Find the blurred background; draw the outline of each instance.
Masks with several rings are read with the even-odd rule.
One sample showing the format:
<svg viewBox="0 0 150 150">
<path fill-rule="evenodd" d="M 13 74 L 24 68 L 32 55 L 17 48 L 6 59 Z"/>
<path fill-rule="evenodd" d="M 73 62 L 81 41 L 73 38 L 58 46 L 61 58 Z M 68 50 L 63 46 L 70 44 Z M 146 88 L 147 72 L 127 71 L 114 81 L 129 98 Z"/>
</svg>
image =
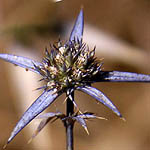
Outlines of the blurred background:
<svg viewBox="0 0 150 150">
<path fill-rule="evenodd" d="M 84 7 L 85 20 L 84 41 L 88 43 L 89 47 L 92 48 L 96 45 L 96 54 L 99 59 L 103 58 L 104 63 L 103 70 L 117 70 L 150 74 L 150 19 L 150 0 L 94 0 L 90 1 L 84 0 L 64 0 L 57 2 L 50 0 L 15 0 L 11 1 L 7 0 L 0 0 L 0 52 L 20 55 L 35 59 L 40 61 L 44 54 L 44 48 L 50 44 L 57 41 L 59 37 L 65 41 L 68 37 L 73 23 L 81 8 Z M 88 110 L 108 119 L 108 121 L 100 120 L 93 120 L 87 122 L 90 135 L 87 135 L 85 131 L 77 124 L 75 126 L 75 150 L 150 150 L 150 144 L 150 84 L 142 83 L 100 83 L 93 85 L 108 96 L 118 108 L 127 121 L 125 122 L 120 119 L 113 113 L 101 104 L 97 105 L 96 101 L 89 96 L 76 91 L 76 101 L 82 111 Z M 0 60 L 0 116 L 1 120 L 0 127 L 0 147 L 3 147 L 16 123 L 23 113 L 38 96 L 40 95 L 41 91 L 33 91 L 43 83 L 39 83 L 40 76 Z M 65 150 L 65 130 L 62 123 L 58 121 L 48 125 L 30 144 L 27 144 L 39 122 L 38 120 L 34 120 L 8 145 L 7 149 L 10 150 L 40 149 L 45 150 Z M 46 110 L 53 112 L 57 110 L 65 112 L 65 105 L 63 102 L 66 96 L 64 95 Z"/>
</svg>

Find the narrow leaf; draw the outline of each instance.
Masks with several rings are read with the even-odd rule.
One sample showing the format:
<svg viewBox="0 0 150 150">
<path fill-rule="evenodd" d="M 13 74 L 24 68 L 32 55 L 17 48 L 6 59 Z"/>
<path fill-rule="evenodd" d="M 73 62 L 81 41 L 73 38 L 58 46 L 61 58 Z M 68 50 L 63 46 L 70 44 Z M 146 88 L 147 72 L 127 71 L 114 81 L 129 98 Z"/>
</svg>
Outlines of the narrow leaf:
<svg viewBox="0 0 150 150">
<path fill-rule="evenodd" d="M 84 25 L 84 18 L 83 11 L 82 8 L 77 18 L 71 33 L 70 37 L 70 41 L 74 40 L 78 41 L 77 40 L 81 41 L 82 40 Z"/>
<path fill-rule="evenodd" d="M 150 82 L 150 75 L 141 74 L 126 72 L 112 71 L 111 73 L 110 71 L 108 77 L 105 78 L 105 80 L 108 80 L 114 82 Z"/>
<path fill-rule="evenodd" d="M 88 135 L 89 133 L 87 127 L 86 122 L 83 118 L 76 116 L 78 117 L 73 117 L 73 119 L 74 119 L 84 128 Z"/>
<path fill-rule="evenodd" d="M 42 120 L 35 131 L 31 138 L 28 142 L 29 143 L 39 134 L 42 129 L 46 126 L 49 121 L 50 121 L 54 118 L 56 118 L 64 114 L 60 113 L 62 112 L 52 113 L 54 112 L 51 112 L 47 113 L 37 116 L 36 119 L 42 119 Z"/>
<path fill-rule="evenodd" d="M 96 75 L 92 80 L 95 82 L 150 82 L 150 75 L 141 74 L 128 72 L 114 71 L 100 71 L 102 72 L 98 72 L 100 73 Z"/>
<path fill-rule="evenodd" d="M 102 92 L 95 88 L 90 86 L 87 86 L 83 87 L 78 87 L 77 89 L 82 91 L 90 95 L 103 104 L 109 108 L 115 113 L 119 116 L 122 117 L 122 116 L 118 110 L 115 106 Z"/>
<path fill-rule="evenodd" d="M 55 90 L 52 90 L 48 91 L 44 91 L 41 96 L 38 97 L 34 102 L 27 110 L 22 116 L 13 130 L 10 137 L 9 138 L 7 142 L 7 145 L 11 140 L 12 142 L 12 140 L 24 127 L 30 122 L 39 114 L 43 111 L 51 104 L 53 104 L 51 103 L 55 101 L 54 100 L 61 94 L 56 93 L 56 91 Z"/>
<path fill-rule="evenodd" d="M 36 130 L 29 141 L 27 142 L 30 143 L 40 132 L 47 124 L 52 118 L 45 118 L 47 119 L 42 119 L 42 120 L 38 126 Z"/>
<path fill-rule="evenodd" d="M 91 113 L 92 114 L 87 113 L 83 113 L 85 114 L 81 114 L 77 116 L 84 119 L 99 119 L 108 120 L 106 118 L 97 116 Z"/>
<path fill-rule="evenodd" d="M 47 113 L 37 116 L 36 120 L 37 119 L 44 119 L 51 118 L 63 115 L 61 112 L 53 113 L 54 112 L 50 112 L 48 113 Z"/>
<path fill-rule="evenodd" d="M 6 61 L 16 65 L 24 68 L 31 71 L 35 72 L 39 74 L 39 72 L 35 69 L 34 65 L 38 66 L 42 66 L 42 63 L 38 62 L 28 58 L 20 56 L 18 56 L 10 54 L 0 54 L 0 58 Z"/>
</svg>

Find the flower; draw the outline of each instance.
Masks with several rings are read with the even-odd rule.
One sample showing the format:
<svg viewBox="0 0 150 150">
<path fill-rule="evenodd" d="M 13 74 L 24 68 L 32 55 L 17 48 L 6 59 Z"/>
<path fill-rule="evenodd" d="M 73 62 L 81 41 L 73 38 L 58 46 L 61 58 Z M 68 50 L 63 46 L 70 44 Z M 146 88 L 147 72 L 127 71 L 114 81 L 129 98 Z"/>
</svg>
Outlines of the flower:
<svg viewBox="0 0 150 150">
<path fill-rule="evenodd" d="M 92 83 L 97 82 L 150 82 L 150 75 L 147 75 L 134 73 L 115 71 L 103 71 L 100 67 L 104 64 L 95 57 L 95 48 L 90 50 L 86 43 L 84 43 L 82 39 L 83 33 L 84 23 L 83 10 L 81 10 L 77 18 L 68 42 L 64 43 L 60 40 L 55 44 L 50 47 L 50 52 L 47 48 L 45 51 L 45 56 L 42 61 L 43 62 L 38 62 L 31 59 L 25 57 L 8 54 L 0 54 L 0 58 L 11 63 L 24 68 L 28 70 L 32 71 L 42 76 L 42 80 L 44 80 L 46 84 L 38 89 L 43 89 L 43 92 L 26 111 L 16 125 L 11 134 L 7 142 L 7 144 L 30 122 L 37 116 L 42 112 L 55 101 L 57 97 L 64 93 L 66 93 L 69 97 L 74 90 L 78 90 L 88 94 L 95 98 L 97 101 L 105 105 L 120 117 L 122 117 L 121 113 L 120 113 L 116 107 L 102 92 L 95 88 L 91 86 Z M 86 125 L 83 119 L 89 118 L 96 117 L 92 114 L 85 113 L 81 115 L 75 115 L 71 118 L 77 121 L 86 129 Z M 62 116 L 61 112 L 53 115 L 53 117 L 58 117 Z M 75 105 L 76 105 L 74 99 L 71 99 Z"/>
</svg>

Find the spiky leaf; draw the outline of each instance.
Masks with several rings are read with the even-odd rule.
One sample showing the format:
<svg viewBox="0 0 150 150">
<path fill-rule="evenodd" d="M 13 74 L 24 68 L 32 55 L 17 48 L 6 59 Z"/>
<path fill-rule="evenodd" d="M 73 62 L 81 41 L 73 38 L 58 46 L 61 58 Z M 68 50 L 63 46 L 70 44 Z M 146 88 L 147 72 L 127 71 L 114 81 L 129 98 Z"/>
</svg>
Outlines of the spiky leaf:
<svg viewBox="0 0 150 150">
<path fill-rule="evenodd" d="M 83 35 L 84 23 L 84 18 L 83 11 L 82 8 L 77 18 L 71 33 L 70 38 L 69 40 L 72 41 L 73 40 L 77 40 L 81 41 Z"/>
<path fill-rule="evenodd" d="M 90 95 L 103 104 L 109 108 L 115 113 L 119 116 L 122 117 L 122 116 L 118 110 L 115 106 L 111 101 L 111 100 L 108 99 L 102 92 L 95 88 L 90 86 L 85 86 L 83 87 L 78 87 L 77 89 L 82 91 Z"/>
<path fill-rule="evenodd" d="M 141 74 L 129 72 L 113 71 L 101 71 L 100 73 L 95 76 L 94 76 L 92 80 L 95 82 L 150 82 L 150 75 Z"/>
<path fill-rule="evenodd" d="M 59 117 L 60 115 L 64 115 L 62 113 L 58 112 L 57 113 L 49 112 L 50 113 L 46 113 L 38 116 L 37 119 L 42 119 L 40 123 L 32 136 L 32 137 L 29 141 L 29 142 L 39 134 L 42 129 L 46 126 L 49 121 L 51 121 L 51 119 Z"/>
<path fill-rule="evenodd" d="M 42 64 L 41 63 L 25 57 L 13 55 L 11 54 L 0 54 L 0 58 L 6 61 L 16 65 L 24 68 L 31 71 L 35 72 L 39 74 L 39 73 L 35 68 L 34 66 L 36 65 L 37 66 L 42 66 Z"/>
<path fill-rule="evenodd" d="M 23 129 L 26 125 L 30 122 L 39 114 L 43 111 L 51 104 L 53 103 L 51 102 L 55 102 L 54 101 L 59 95 L 55 90 L 51 90 L 49 91 L 44 91 L 41 96 L 38 97 L 34 102 L 27 110 L 22 116 L 13 130 L 10 137 L 9 138 L 7 144 Z"/>
<path fill-rule="evenodd" d="M 86 121 L 82 118 L 77 116 L 72 118 L 74 119 L 84 128 L 88 135 L 89 133 L 87 128 Z"/>
</svg>

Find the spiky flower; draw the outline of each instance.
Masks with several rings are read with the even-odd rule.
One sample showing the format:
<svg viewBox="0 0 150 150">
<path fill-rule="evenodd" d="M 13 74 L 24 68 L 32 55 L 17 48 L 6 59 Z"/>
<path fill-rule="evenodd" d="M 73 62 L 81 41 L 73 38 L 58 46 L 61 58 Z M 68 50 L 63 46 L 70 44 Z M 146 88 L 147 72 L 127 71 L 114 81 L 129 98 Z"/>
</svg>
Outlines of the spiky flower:
<svg viewBox="0 0 150 150">
<path fill-rule="evenodd" d="M 65 93 L 76 106 L 76 103 L 71 95 L 75 90 L 79 90 L 92 96 L 99 102 L 103 104 L 109 108 L 120 117 L 122 116 L 115 106 L 102 92 L 95 88 L 91 86 L 92 83 L 97 82 L 150 82 L 150 76 L 148 75 L 132 73 L 127 72 L 111 71 L 102 71 L 101 67 L 103 63 L 95 57 L 95 49 L 89 49 L 87 44 L 82 41 L 83 30 L 84 26 L 83 10 L 81 10 L 78 16 L 68 42 L 64 43 L 60 40 L 56 43 L 51 46 L 49 51 L 47 48 L 45 51 L 45 56 L 42 62 L 38 62 L 31 59 L 19 56 L 8 54 L 0 54 L 0 58 L 13 64 L 14 64 L 41 75 L 43 80 L 45 81 L 45 85 L 39 89 L 43 89 L 43 92 L 26 111 L 18 122 L 11 134 L 9 138 L 7 143 L 9 143 L 23 128 L 37 116 L 42 112 L 55 101 L 55 99 L 63 93 Z M 91 114 L 82 114 L 74 116 L 76 115 L 71 116 L 73 120 L 78 121 L 85 129 L 86 127 L 84 119 L 88 118 L 95 116 Z M 62 116 L 61 112 L 53 115 L 51 117 L 60 117 Z"/>
<path fill-rule="evenodd" d="M 92 84 L 91 83 L 90 78 L 94 75 L 95 75 L 100 71 L 101 67 L 101 62 L 94 57 L 95 51 L 95 49 L 91 50 L 81 41 L 77 40 L 78 41 L 74 40 L 64 44 L 60 41 L 52 47 L 51 48 L 50 52 L 46 49 L 45 55 L 46 53 L 46 55 L 43 60 L 43 64 L 42 66 L 38 66 L 35 64 L 34 66 L 37 72 L 38 72 L 43 76 L 43 80 L 45 80 L 47 84 L 45 88 L 46 90 L 50 89 L 55 88 L 59 91 L 64 90 L 62 91 L 66 91 L 69 89 L 74 89 L 80 86 L 84 86 Z"/>
</svg>

